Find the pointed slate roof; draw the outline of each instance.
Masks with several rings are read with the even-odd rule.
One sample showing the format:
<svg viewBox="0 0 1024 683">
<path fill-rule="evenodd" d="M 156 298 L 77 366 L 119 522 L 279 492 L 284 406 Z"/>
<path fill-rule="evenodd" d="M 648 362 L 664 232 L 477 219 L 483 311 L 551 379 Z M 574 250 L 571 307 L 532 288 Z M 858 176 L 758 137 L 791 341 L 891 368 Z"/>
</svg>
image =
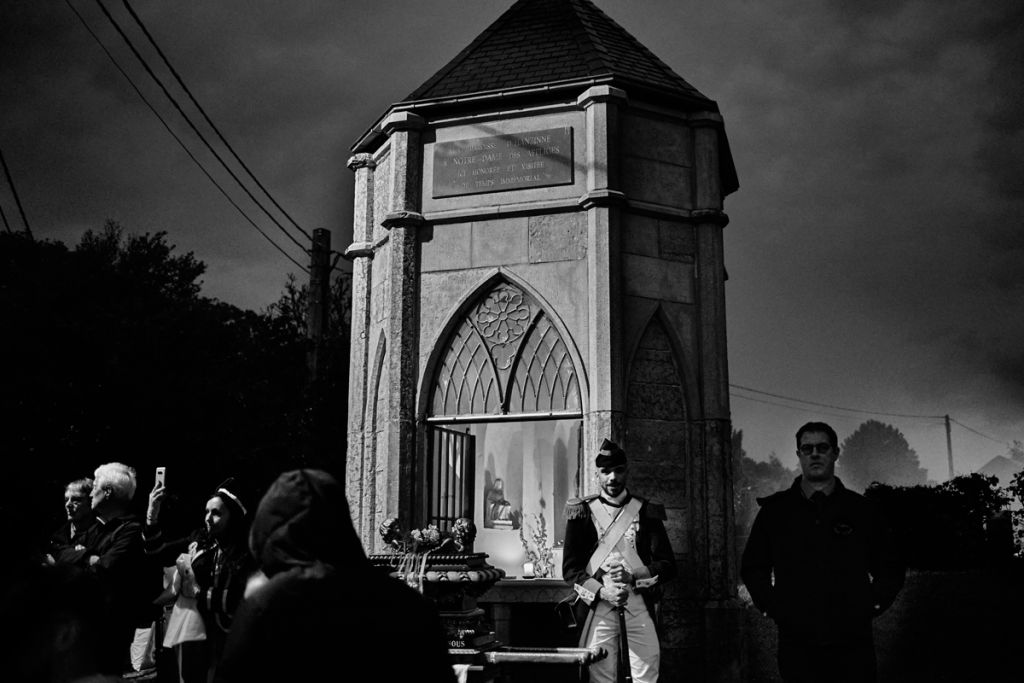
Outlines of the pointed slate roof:
<svg viewBox="0 0 1024 683">
<path fill-rule="evenodd" d="M 603 77 L 633 89 L 640 88 L 699 102 L 706 108 L 717 111 L 717 106 L 688 83 L 589 0 L 519 0 L 444 67 L 407 97 L 403 102 L 440 99 L 490 91 L 523 88 L 562 81 L 582 80 Z"/>
</svg>

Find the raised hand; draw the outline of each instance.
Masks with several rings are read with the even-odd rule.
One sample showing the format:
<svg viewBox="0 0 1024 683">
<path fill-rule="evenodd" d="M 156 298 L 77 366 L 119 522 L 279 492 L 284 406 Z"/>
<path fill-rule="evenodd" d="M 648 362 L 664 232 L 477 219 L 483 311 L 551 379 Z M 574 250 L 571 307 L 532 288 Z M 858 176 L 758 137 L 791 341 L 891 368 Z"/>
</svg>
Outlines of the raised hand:
<svg viewBox="0 0 1024 683">
<path fill-rule="evenodd" d="M 146 520 L 148 524 L 156 524 L 158 520 L 162 500 L 166 492 L 164 485 L 157 481 L 149 495 L 149 501 L 146 516 Z"/>
</svg>

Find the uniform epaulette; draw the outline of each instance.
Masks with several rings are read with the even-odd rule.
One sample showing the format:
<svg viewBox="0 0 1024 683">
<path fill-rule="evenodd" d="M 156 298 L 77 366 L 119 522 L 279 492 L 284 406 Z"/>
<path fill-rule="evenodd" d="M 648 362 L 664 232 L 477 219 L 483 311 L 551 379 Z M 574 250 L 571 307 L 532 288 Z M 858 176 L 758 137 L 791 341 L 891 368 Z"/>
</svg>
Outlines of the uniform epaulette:
<svg viewBox="0 0 1024 683">
<path fill-rule="evenodd" d="M 664 521 L 667 520 L 667 514 L 664 505 L 647 501 L 644 516 L 649 519 L 656 519 Z"/>
<path fill-rule="evenodd" d="M 582 498 L 573 498 L 568 500 L 565 505 L 564 512 L 566 519 L 572 519 L 589 518 L 590 514 L 590 509 L 588 503 L 598 497 L 596 494 Z"/>
</svg>

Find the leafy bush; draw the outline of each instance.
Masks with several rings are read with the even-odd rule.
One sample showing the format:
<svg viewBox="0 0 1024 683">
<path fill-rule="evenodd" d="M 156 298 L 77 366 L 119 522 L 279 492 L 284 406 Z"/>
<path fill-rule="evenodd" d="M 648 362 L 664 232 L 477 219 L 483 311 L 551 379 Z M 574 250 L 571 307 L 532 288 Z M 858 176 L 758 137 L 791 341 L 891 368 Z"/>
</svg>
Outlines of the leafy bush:
<svg viewBox="0 0 1024 683">
<path fill-rule="evenodd" d="M 1012 528 L 1012 535 L 1014 546 L 1014 555 L 1019 558 L 1024 558 L 1024 470 L 1017 473 L 1012 480 L 1011 484 L 1007 487 L 1007 491 L 1016 499 L 1017 504 L 1016 509 L 1011 512 L 1012 518 L 1011 522 Z M 1020 441 L 1014 443 L 1020 448 L 1019 447 Z"/>
<path fill-rule="evenodd" d="M 875 483 L 864 494 L 881 505 L 909 567 L 920 569 L 959 569 L 983 566 L 995 560 L 1005 559 L 1010 553 L 995 530 L 1003 528 L 997 521 L 1005 517 L 1004 508 L 1008 500 L 998 485 L 998 479 L 975 473 L 958 477 L 942 484 L 901 487 Z"/>
</svg>

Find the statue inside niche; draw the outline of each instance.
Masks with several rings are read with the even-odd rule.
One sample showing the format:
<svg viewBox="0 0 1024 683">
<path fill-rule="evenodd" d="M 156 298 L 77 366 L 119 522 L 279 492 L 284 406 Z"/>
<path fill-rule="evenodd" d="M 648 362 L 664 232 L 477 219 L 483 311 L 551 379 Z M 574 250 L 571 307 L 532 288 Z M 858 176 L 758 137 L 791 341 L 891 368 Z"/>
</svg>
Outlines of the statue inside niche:
<svg viewBox="0 0 1024 683">
<path fill-rule="evenodd" d="M 511 530 L 518 528 L 518 516 L 511 503 L 505 498 L 503 480 L 497 477 L 485 497 L 485 527 L 490 528 Z"/>
</svg>

